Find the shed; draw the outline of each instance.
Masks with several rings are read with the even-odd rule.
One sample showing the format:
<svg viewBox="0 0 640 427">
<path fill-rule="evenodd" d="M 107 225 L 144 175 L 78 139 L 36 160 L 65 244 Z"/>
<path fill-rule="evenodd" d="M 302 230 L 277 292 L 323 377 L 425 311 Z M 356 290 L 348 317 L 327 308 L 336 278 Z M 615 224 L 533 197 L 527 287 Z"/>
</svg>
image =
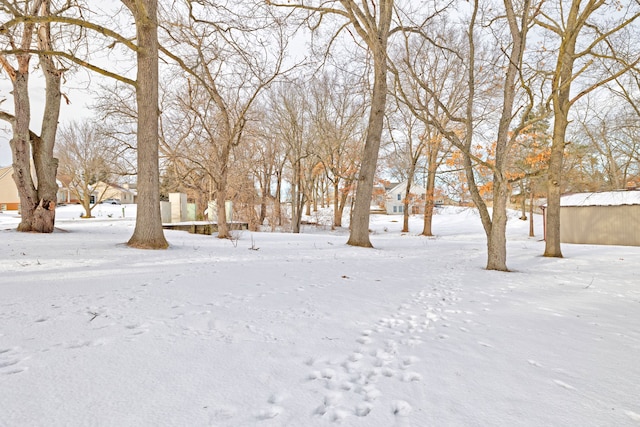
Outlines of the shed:
<svg viewBox="0 0 640 427">
<path fill-rule="evenodd" d="M 640 246 L 640 191 L 636 190 L 572 194 L 561 197 L 560 206 L 560 239 L 563 243 L 635 246 Z"/>
</svg>

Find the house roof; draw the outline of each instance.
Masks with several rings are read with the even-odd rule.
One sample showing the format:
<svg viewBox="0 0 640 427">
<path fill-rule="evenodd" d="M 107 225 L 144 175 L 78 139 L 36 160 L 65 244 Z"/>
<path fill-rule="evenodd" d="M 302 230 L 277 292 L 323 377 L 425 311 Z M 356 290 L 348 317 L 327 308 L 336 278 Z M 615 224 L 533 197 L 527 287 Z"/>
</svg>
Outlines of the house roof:
<svg viewBox="0 0 640 427">
<path fill-rule="evenodd" d="M 104 182 L 101 181 L 101 184 L 105 184 L 104 185 L 121 192 L 126 193 L 135 194 L 135 192 L 130 189 L 124 187 L 114 183 L 110 183 Z"/>
<path fill-rule="evenodd" d="M 11 174 L 13 170 L 13 167 L 11 166 L 6 166 L 8 167 L 4 167 L 0 168 L 0 179 L 7 175 L 7 174 Z"/>
<path fill-rule="evenodd" d="M 636 190 L 628 191 L 616 191 L 592 193 L 579 193 L 562 196 L 559 204 L 566 207 L 583 206 L 609 206 L 632 205 L 640 205 L 640 191 Z"/>
<path fill-rule="evenodd" d="M 392 193 L 398 191 L 398 190 L 403 191 L 407 190 L 406 189 L 407 181 L 406 179 L 405 181 L 395 184 L 391 188 L 387 189 L 387 193 Z M 413 191 L 414 190 L 419 189 L 423 191 L 426 191 L 426 189 L 420 185 L 414 182 L 411 187 Z"/>
</svg>

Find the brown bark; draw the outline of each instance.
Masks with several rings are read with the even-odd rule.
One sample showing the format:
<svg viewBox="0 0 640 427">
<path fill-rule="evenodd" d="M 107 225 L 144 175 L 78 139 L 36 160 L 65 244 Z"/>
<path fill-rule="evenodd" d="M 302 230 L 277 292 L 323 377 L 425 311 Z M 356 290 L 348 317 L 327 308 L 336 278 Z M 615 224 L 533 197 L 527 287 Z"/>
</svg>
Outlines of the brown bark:
<svg viewBox="0 0 640 427">
<path fill-rule="evenodd" d="M 387 92 L 387 65 L 386 38 L 389 34 L 384 34 L 385 39 L 380 38 L 380 45 L 372 47 L 374 59 L 374 81 L 370 113 L 367 130 L 367 135 L 362 156 L 362 161 L 357 181 L 357 188 L 353 211 L 351 216 L 350 235 L 347 244 L 353 246 L 372 247 L 369 236 L 369 224 L 371 200 L 383 126 Z"/>
<path fill-rule="evenodd" d="M 534 210 L 534 193 L 532 189 L 531 188 L 530 195 L 529 216 L 529 237 L 533 237 L 535 236 L 534 227 L 534 220 L 533 216 Z"/>
<path fill-rule="evenodd" d="M 569 123 L 568 116 L 571 104 L 570 100 L 571 80 L 573 76 L 573 68 L 575 60 L 575 49 L 579 28 L 577 28 L 580 2 L 574 1 L 568 15 L 567 28 L 570 32 L 564 35 L 559 49 L 555 75 L 552 81 L 552 95 L 554 120 L 553 133 L 548 173 L 547 187 L 546 232 L 544 257 L 562 257 L 560 238 L 560 198 L 562 190 L 561 185 L 566 132 Z"/>
<path fill-rule="evenodd" d="M 230 238 L 229 228 L 227 222 L 226 208 L 227 188 L 228 169 L 224 165 L 219 175 L 215 181 L 217 214 L 218 234 L 218 238 L 223 239 Z M 226 160 L 224 164 L 226 165 Z"/>
<path fill-rule="evenodd" d="M 12 81 L 15 113 L 15 120 L 13 128 L 13 136 L 10 142 L 13 160 L 13 178 L 17 186 L 20 202 L 21 221 L 16 230 L 28 233 L 33 230 L 33 224 L 35 217 L 35 209 L 37 205 L 37 191 L 31 173 L 31 157 L 29 125 L 31 115 L 28 90 L 29 72 L 28 68 L 29 56 L 18 57 L 19 69 L 15 71 L 15 77 Z"/>
<path fill-rule="evenodd" d="M 57 69 L 53 60 L 50 56 L 40 54 L 39 60 L 45 79 L 46 89 L 45 106 L 43 116 L 40 138 L 33 142 L 33 157 L 37 180 L 37 195 L 38 203 L 34 212 L 34 220 L 32 231 L 44 233 L 49 233 L 54 230 L 55 220 L 55 208 L 57 201 L 57 192 L 58 188 L 56 178 L 58 166 L 58 161 L 54 156 L 54 148 L 59 118 L 61 99 L 61 82 L 62 72 Z M 42 50 L 52 50 L 52 46 L 49 23 L 42 23 L 38 30 L 38 47 Z M 49 1 L 43 3 L 42 15 L 49 15 Z"/>
<path fill-rule="evenodd" d="M 334 203 L 333 201 L 334 209 L 334 214 L 333 227 L 342 227 L 342 211 L 339 206 L 340 206 L 339 191 L 339 179 L 335 178 L 333 181 L 333 195 Z"/>
<path fill-rule="evenodd" d="M 579 1 L 574 1 L 568 15 L 567 28 L 570 32 L 564 35 L 559 49 L 555 75 L 552 81 L 552 95 L 554 120 L 553 133 L 547 180 L 547 215 L 544 257 L 562 257 L 560 238 L 560 198 L 562 190 L 561 186 L 566 132 L 569 122 L 568 118 L 570 105 L 571 80 L 573 76 L 573 68 L 575 60 L 575 51 L 578 33 Z"/>
<path fill-rule="evenodd" d="M 425 207 L 423 227 L 422 235 L 427 236 L 433 236 L 432 226 L 434 209 L 435 195 L 435 180 L 437 168 L 438 167 L 437 156 L 439 150 L 432 149 L 429 154 L 427 170 L 427 177 L 425 201 Z"/>
<path fill-rule="evenodd" d="M 522 16 L 519 23 L 511 0 L 504 0 L 512 43 L 512 47 L 508 57 L 509 62 L 503 88 L 503 107 L 499 124 L 496 146 L 495 166 L 493 177 L 493 208 L 490 226 L 487 231 L 487 266 L 488 270 L 508 271 L 506 263 L 506 240 L 507 206 L 511 191 L 511 187 L 505 175 L 508 167 L 508 155 L 513 139 L 509 134 L 512 121 L 515 97 L 517 89 L 516 82 L 525 49 L 525 42 L 530 19 L 528 1 L 523 4 Z"/>
<path fill-rule="evenodd" d="M 612 28 L 597 28 L 593 22 L 588 22 L 589 18 L 599 9 L 610 5 L 603 0 L 585 2 L 578 0 L 573 0 L 566 16 L 566 22 L 557 22 L 550 20 L 537 22 L 544 28 L 552 32 L 560 41 L 556 65 L 551 86 L 554 121 L 553 133 L 547 180 L 546 237 L 544 257 L 562 257 L 560 241 L 560 198 L 562 191 L 562 172 L 566 142 L 566 133 L 569 122 L 569 112 L 571 107 L 578 99 L 622 75 L 638 65 L 639 57 L 632 61 L 619 57 L 616 51 L 603 57 L 596 54 L 598 45 L 605 45 L 610 50 L 615 45 L 610 38 L 639 18 L 640 14 L 636 9 L 632 13 L 621 15 L 621 20 L 613 23 Z M 610 74 L 588 85 L 572 98 L 571 91 L 572 84 L 579 74 L 584 74 L 593 62 L 597 62 L 606 56 L 611 56 L 618 67 L 607 67 Z M 578 38 L 585 27 L 590 33 L 598 35 L 591 42 L 590 48 L 579 52 L 576 49 Z M 591 55 L 597 57 L 598 61 L 587 61 L 580 70 L 574 72 L 575 60 Z"/>
<path fill-rule="evenodd" d="M 276 187 L 274 203 L 274 213 L 275 221 L 272 221 L 272 230 L 274 230 L 276 225 L 281 227 L 282 223 L 282 207 L 281 203 L 282 183 L 282 168 L 276 173 Z"/>
<path fill-rule="evenodd" d="M 10 120 L 13 129 L 13 133 L 10 145 L 12 151 L 13 169 L 13 178 L 17 186 L 20 203 L 21 223 L 17 226 L 18 231 L 28 232 L 33 231 L 53 231 L 53 221 L 49 227 L 44 220 L 36 220 L 40 216 L 45 217 L 50 216 L 42 210 L 49 211 L 55 209 L 55 203 L 45 203 L 39 206 L 38 192 L 32 174 L 32 159 L 31 144 L 38 148 L 40 140 L 29 129 L 31 114 L 29 94 L 29 70 L 31 55 L 27 53 L 18 53 L 16 56 L 17 68 L 14 68 L 4 56 L 0 56 L 0 63 L 12 81 L 14 105 L 14 115 Z M 20 48 L 26 52 L 31 47 L 35 24 L 31 22 L 24 22 L 22 29 Z M 30 5 L 31 9 L 25 12 L 31 15 L 35 15 L 41 11 L 42 0 L 39 0 Z M 55 185 L 55 175 L 53 181 Z"/>
<path fill-rule="evenodd" d="M 405 197 L 403 202 L 404 206 L 403 219 L 403 225 L 402 232 L 409 232 L 409 221 L 410 211 L 409 213 L 410 203 L 411 187 L 415 173 L 415 167 L 413 164 L 408 174 L 408 178 L 405 193 Z"/>
<path fill-rule="evenodd" d="M 160 209 L 159 174 L 159 140 L 158 121 L 159 117 L 158 100 L 158 49 L 157 26 L 157 0 L 137 0 L 134 6 L 133 2 L 126 2 L 136 19 L 138 45 L 137 60 L 136 98 L 138 112 L 137 150 L 138 180 L 138 207 L 134 232 L 127 244 L 132 247 L 147 249 L 164 249 L 169 246 L 163 233 Z"/>
</svg>

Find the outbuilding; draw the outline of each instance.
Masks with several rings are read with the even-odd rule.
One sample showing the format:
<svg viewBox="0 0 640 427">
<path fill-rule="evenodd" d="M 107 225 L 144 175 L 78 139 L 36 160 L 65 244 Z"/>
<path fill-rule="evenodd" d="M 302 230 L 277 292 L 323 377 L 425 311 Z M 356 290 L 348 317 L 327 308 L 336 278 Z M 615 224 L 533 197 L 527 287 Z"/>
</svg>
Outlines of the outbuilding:
<svg viewBox="0 0 640 427">
<path fill-rule="evenodd" d="M 562 243 L 636 246 L 640 246 L 640 190 L 624 190 L 619 191 L 588 193 L 579 193 L 562 196 L 560 203 L 560 239 Z"/>
</svg>

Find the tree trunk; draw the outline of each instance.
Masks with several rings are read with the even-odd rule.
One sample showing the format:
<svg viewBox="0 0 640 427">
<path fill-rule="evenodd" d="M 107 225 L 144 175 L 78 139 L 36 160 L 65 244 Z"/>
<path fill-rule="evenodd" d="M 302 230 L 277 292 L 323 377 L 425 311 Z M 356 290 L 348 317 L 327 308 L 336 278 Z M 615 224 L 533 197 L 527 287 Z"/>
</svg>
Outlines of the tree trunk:
<svg viewBox="0 0 640 427">
<path fill-rule="evenodd" d="M 336 177 L 333 182 L 334 208 L 334 224 L 333 222 L 334 227 L 342 227 L 342 211 L 340 208 L 339 180 Z"/>
<path fill-rule="evenodd" d="M 268 193 L 269 189 L 268 190 L 269 184 L 269 176 L 260 179 L 261 194 L 260 201 L 259 221 L 259 225 L 263 225 L 267 214 L 267 203 L 269 195 Z"/>
<path fill-rule="evenodd" d="M 318 198 L 320 197 L 320 193 L 319 189 L 322 184 L 321 183 L 317 178 L 314 183 L 314 188 L 313 207 L 313 211 L 316 212 L 318 211 Z"/>
<path fill-rule="evenodd" d="M 28 88 L 29 75 L 28 64 L 28 58 L 22 58 L 20 68 L 16 73 L 13 82 L 13 91 L 15 114 L 13 137 L 10 142 L 13 158 L 13 178 L 19 192 L 21 221 L 18 227 L 18 231 L 27 232 L 33 231 L 33 225 L 35 217 L 35 210 L 38 204 L 37 193 L 31 172 L 31 157 L 29 124 L 31 115 Z"/>
<path fill-rule="evenodd" d="M 274 208 L 275 224 L 272 224 L 272 228 L 273 230 L 275 225 L 282 226 L 282 206 L 281 202 L 282 184 L 282 170 L 279 170 L 277 174 L 276 190 L 274 204 Z"/>
<path fill-rule="evenodd" d="M 159 175 L 158 88 L 158 49 L 157 26 L 157 0 L 138 0 L 136 9 L 132 11 L 136 19 L 138 47 L 137 61 L 136 97 L 138 113 L 137 148 L 138 184 L 138 205 L 135 228 L 133 234 L 127 244 L 132 247 L 147 249 L 164 249 L 169 246 L 163 233 L 160 209 Z"/>
<path fill-rule="evenodd" d="M 81 204 L 85 212 L 84 216 L 82 217 L 87 218 L 91 218 L 92 216 L 92 211 L 90 199 L 90 195 L 87 191 L 85 193 L 81 195 Z"/>
<path fill-rule="evenodd" d="M 494 180 L 494 197 L 490 231 L 487 235 L 487 247 L 488 251 L 487 258 L 487 270 L 508 271 L 506 263 L 506 246 L 507 202 L 509 194 L 509 187 L 506 182 L 498 180 Z"/>
<path fill-rule="evenodd" d="M 347 244 L 353 246 L 372 247 L 369 236 L 369 225 L 371 201 L 383 126 L 387 92 L 387 71 L 386 38 L 379 41 L 382 45 L 373 49 L 374 65 L 374 84 L 366 138 L 362 156 L 362 161 L 357 180 L 357 187 L 354 208 L 351 216 L 350 235 Z"/>
<path fill-rule="evenodd" d="M 402 232 L 409 232 L 409 217 L 410 199 L 411 183 L 413 179 L 414 172 L 415 171 L 411 170 L 408 175 L 407 186 L 406 185 L 405 197 L 403 203 L 404 207 L 403 218 L 403 225 Z"/>
<path fill-rule="evenodd" d="M 520 219 L 524 221 L 527 220 L 526 205 L 526 194 L 524 182 L 523 180 L 520 180 L 519 186 L 520 188 L 520 197 L 521 211 L 521 215 Z"/>
<path fill-rule="evenodd" d="M 225 167 L 225 169 L 215 183 L 216 193 L 216 198 L 218 234 L 218 238 L 223 239 L 230 238 L 229 228 L 227 224 L 226 205 L 227 172 Z"/>
<path fill-rule="evenodd" d="M 508 164 L 508 156 L 512 141 L 509 135 L 510 128 L 513 118 L 513 107 L 515 100 L 517 87 L 516 80 L 522 60 L 525 47 L 526 36 L 529 25 L 528 8 L 528 1 L 524 2 L 522 13 L 522 21 L 519 28 L 513 5 L 510 0 L 505 0 L 506 12 L 513 44 L 509 56 L 509 63 L 505 77 L 503 91 L 503 108 L 501 114 L 496 142 L 495 167 L 493 177 L 493 205 L 490 229 L 484 228 L 487 232 L 487 270 L 508 271 L 506 263 L 506 240 L 507 204 L 511 191 L 511 187 L 505 175 Z"/>
<path fill-rule="evenodd" d="M 554 132 L 549 163 L 547 187 L 546 232 L 544 257 L 562 257 L 560 238 L 560 212 L 561 180 L 564 150 L 564 141 L 565 133 L 568 122 L 561 114 L 554 114 Z"/>
<path fill-rule="evenodd" d="M 437 154 L 430 153 L 428 161 L 427 180 L 426 187 L 424 221 L 422 235 L 427 236 L 433 236 L 432 231 L 433 214 L 434 210 L 435 194 L 435 181 L 437 166 Z"/>
<path fill-rule="evenodd" d="M 300 160 L 297 160 L 293 166 L 293 172 L 294 174 L 292 186 L 292 198 L 291 202 L 292 216 L 292 233 L 299 233 L 301 226 L 301 215 L 304 202 L 304 197 L 301 180 L 301 167 Z"/>
<path fill-rule="evenodd" d="M 58 162 L 53 153 L 58 125 L 61 100 L 61 72 L 57 70 L 54 62 L 49 55 L 39 55 L 39 60 L 45 79 L 46 90 L 44 110 L 40 137 L 33 141 L 33 157 L 37 181 L 37 194 L 38 204 L 35 210 L 32 231 L 47 233 L 53 232 L 55 224 L 55 209 L 57 202 L 57 194 L 58 188 L 56 179 Z M 52 44 L 50 34 L 50 23 L 43 23 L 38 30 L 38 47 L 43 50 L 52 50 Z M 49 2 L 44 2 L 42 8 L 42 15 L 49 15 Z"/>
<path fill-rule="evenodd" d="M 534 209 L 534 194 L 532 189 L 530 192 L 529 219 L 529 237 L 533 237 L 535 236 L 534 229 L 534 221 L 533 217 Z"/>
<path fill-rule="evenodd" d="M 342 227 L 342 219 L 344 212 L 345 207 L 349 197 L 349 191 L 342 191 L 338 202 L 338 216 L 340 219 L 340 227 Z M 351 184 L 352 181 L 347 181 L 344 188 L 348 188 L 352 185 Z"/>
<path fill-rule="evenodd" d="M 567 27 L 574 30 L 573 34 L 564 38 L 559 50 L 556 70 L 558 70 L 552 82 L 552 93 L 554 120 L 552 141 L 548 172 L 547 187 L 546 232 L 544 257 L 562 257 L 560 238 L 560 200 L 562 189 L 561 184 L 566 131 L 569 122 L 568 118 L 570 106 L 571 84 L 573 76 L 573 66 L 575 58 L 575 45 L 578 31 L 575 31 L 578 7 L 574 4 L 570 12 Z"/>
</svg>

